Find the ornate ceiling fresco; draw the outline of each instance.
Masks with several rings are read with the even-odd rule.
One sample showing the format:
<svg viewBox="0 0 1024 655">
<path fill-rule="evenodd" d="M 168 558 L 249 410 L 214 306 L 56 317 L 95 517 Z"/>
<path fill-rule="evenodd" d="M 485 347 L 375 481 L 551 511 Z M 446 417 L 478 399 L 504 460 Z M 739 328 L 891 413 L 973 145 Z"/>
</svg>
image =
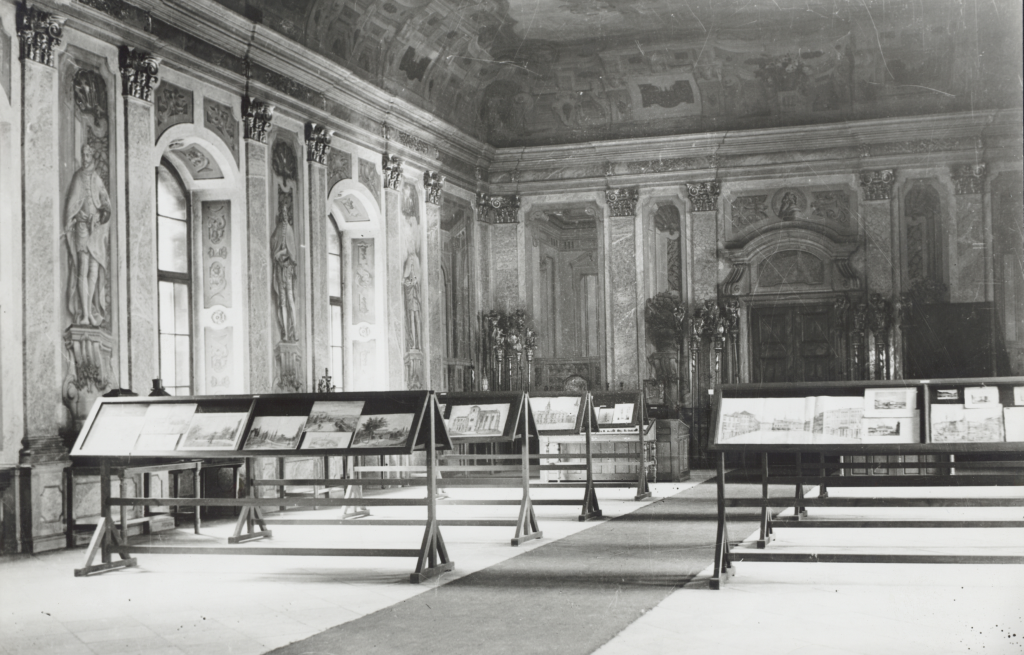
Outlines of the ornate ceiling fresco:
<svg viewBox="0 0 1024 655">
<path fill-rule="evenodd" d="M 543 145 L 620 138 L 745 129 L 1016 106 L 1021 106 L 1021 4 L 1004 0 L 860 0 L 530 0 L 216 0 L 222 4 L 334 60 L 368 80 L 495 146 Z"/>
</svg>

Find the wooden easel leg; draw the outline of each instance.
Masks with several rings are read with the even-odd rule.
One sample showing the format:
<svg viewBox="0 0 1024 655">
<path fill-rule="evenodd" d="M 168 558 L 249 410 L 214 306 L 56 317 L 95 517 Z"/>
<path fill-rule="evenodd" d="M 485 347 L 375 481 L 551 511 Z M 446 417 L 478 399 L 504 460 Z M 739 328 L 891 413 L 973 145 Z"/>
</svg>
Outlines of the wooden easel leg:
<svg viewBox="0 0 1024 655">
<path fill-rule="evenodd" d="M 351 519 L 355 519 L 372 515 L 366 506 L 351 505 L 345 507 L 342 518 L 344 520 Z M 349 486 L 345 488 L 344 498 L 349 499 L 363 499 L 362 486 Z"/>
<path fill-rule="evenodd" d="M 583 522 L 591 519 L 602 518 L 603 514 L 600 508 L 594 487 L 591 481 L 587 481 L 581 512 L 578 518 L 579 522 Z"/>
<path fill-rule="evenodd" d="M 724 453 L 719 453 L 717 459 L 717 505 L 718 523 L 716 531 L 716 541 L 713 573 L 709 585 L 712 590 L 720 589 L 722 584 L 726 582 L 730 574 L 729 569 L 731 565 L 728 553 L 729 548 L 727 531 L 725 505 L 725 482 Z"/>
<path fill-rule="evenodd" d="M 124 548 L 125 544 L 116 535 L 116 527 L 105 517 L 100 520 L 95 530 L 90 541 L 82 567 L 74 569 L 74 577 L 82 577 L 94 573 L 137 566 L 136 558 L 129 557 L 126 550 L 119 550 L 120 560 L 115 562 L 110 559 L 106 541 L 112 537 L 119 547 Z M 92 564 L 98 553 L 103 553 L 103 561 L 99 564 Z"/>
<path fill-rule="evenodd" d="M 426 527 L 416 565 L 416 569 L 410 576 L 410 581 L 416 584 L 437 576 L 454 569 L 454 564 L 449 559 L 436 521 L 430 521 Z"/>
<path fill-rule="evenodd" d="M 771 510 L 767 505 L 761 508 L 760 529 L 759 538 L 756 544 L 759 549 L 765 548 L 772 539 L 771 534 Z M 768 496 L 768 457 L 767 453 L 762 453 L 761 458 L 762 490 L 762 498 L 767 500 Z"/>
<path fill-rule="evenodd" d="M 542 538 L 544 534 L 539 530 L 531 499 L 526 495 L 522 501 L 519 514 L 515 536 L 511 541 L 511 546 L 517 546 L 526 541 Z"/>
<path fill-rule="evenodd" d="M 827 485 L 823 484 L 819 486 L 819 498 L 829 498 L 828 494 Z M 820 463 L 823 465 L 821 471 L 821 476 L 826 478 L 826 470 L 824 466 L 826 462 L 826 458 L 824 454 L 820 454 Z"/>
</svg>

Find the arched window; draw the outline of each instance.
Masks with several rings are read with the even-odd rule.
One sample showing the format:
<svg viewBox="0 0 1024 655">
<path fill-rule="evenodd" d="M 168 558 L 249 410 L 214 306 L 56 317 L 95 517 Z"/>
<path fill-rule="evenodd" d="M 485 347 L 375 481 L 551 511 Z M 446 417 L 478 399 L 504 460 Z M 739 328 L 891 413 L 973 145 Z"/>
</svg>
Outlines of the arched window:
<svg viewBox="0 0 1024 655">
<path fill-rule="evenodd" d="M 337 387 L 341 388 L 343 377 L 342 362 L 343 344 L 342 309 L 343 305 L 342 292 L 342 246 L 341 235 L 333 216 L 328 215 L 328 227 L 327 231 L 328 249 L 328 279 L 331 319 L 330 345 L 331 353 L 331 375 L 333 384 Z"/>
<path fill-rule="evenodd" d="M 191 270 L 190 208 L 186 189 L 176 172 L 164 161 L 157 168 L 157 208 L 159 352 L 159 371 L 165 387 L 172 395 L 191 395 L 193 391 L 192 369 Z"/>
</svg>

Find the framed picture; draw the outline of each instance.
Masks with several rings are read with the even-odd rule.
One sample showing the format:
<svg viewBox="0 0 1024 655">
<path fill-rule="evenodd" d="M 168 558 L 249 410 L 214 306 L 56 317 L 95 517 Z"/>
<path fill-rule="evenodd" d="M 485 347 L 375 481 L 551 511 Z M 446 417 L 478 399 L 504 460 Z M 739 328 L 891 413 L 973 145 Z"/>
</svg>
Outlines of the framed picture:
<svg viewBox="0 0 1024 655">
<path fill-rule="evenodd" d="M 447 421 L 448 432 L 452 438 L 483 437 L 500 436 L 504 434 L 510 407 L 509 403 L 493 404 L 469 404 L 463 405 L 452 403 Z"/>
<path fill-rule="evenodd" d="M 914 417 L 886 417 L 866 418 L 862 419 L 862 442 L 867 444 L 900 443 L 910 444 L 920 442 L 918 418 Z"/>
<path fill-rule="evenodd" d="M 406 445 L 415 415 L 410 413 L 408 414 L 387 414 L 365 415 L 360 416 L 349 448 L 400 448 Z"/>
<path fill-rule="evenodd" d="M 916 409 L 916 398 L 917 392 L 916 388 L 876 388 L 874 389 L 865 389 L 864 402 L 864 417 L 911 417 Z"/>
<path fill-rule="evenodd" d="M 145 422 L 147 406 L 142 404 L 120 403 L 105 403 L 99 406 L 98 412 L 80 449 L 84 452 L 105 452 L 113 454 L 127 454 L 137 441 Z"/>
<path fill-rule="evenodd" d="M 582 398 L 578 396 L 530 396 L 529 401 L 539 431 L 570 430 L 577 429 L 579 415 Z"/>
<path fill-rule="evenodd" d="M 958 388 L 954 388 L 950 389 L 936 389 L 936 395 L 935 402 L 947 402 L 956 403 L 961 402 Z"/>
<path fill-rule="evenodd" d="M 256 416 L 244 442 L 243 450 L 292 450 L 296 449 L 307 421 L 307 416 Z"/>
<path fill-rule="evenodd" d="M 300 446 L 300 450 L 316 449 L 342 449 L 349 448 L 352 440 L 353 432 L 305 432 Z"/>
<path fill-rule="evenodd" d="M 220 413 L 196 413 L 191 420 L 188 430 L 183 438 L 179 441 L 177 450 L 181 451 L 192 450 L 236 450 L 241 436 L 242 429 L 248 416 L 248 412 L 224 412 Z"/>
<path fill-rule="evenodd" d="M 330 432 L 353 433 L 364 405 L 364 401 L 315 401 L 305 422 L 305 432 Z"/>
<path fill-rule="evenodd" d="M 999 391 L 997 387 L 965 387 L 964 392 L 964 407 L 968 408 L 1001 407 L 999 396 Z"/>
</svg>

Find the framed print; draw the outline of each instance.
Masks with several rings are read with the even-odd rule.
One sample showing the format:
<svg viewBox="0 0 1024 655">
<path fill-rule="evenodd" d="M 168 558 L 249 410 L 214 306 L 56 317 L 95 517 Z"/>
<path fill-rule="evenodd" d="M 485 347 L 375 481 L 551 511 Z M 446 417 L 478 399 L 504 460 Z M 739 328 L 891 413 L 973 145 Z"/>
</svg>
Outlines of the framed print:
<svg viewBox="0 0 1024 655">
<path fill-rule="evenodd" d="M 935 402 L 944 402 L 957 403 L 961 402 L 959 389 L 953 388 L 949 389 L 936 389 L 936 395 Z"/>
<path fill-rule="evenodd" d="M 188 430 L 183 438 L 179 441 L 177 450 L 181 451 L 192 450 L 236 450 L 242 429 L 248 416 L 248 412 L 223 412 L 221 413 L 196 413 L 191 420 Z"/>
<path fill-rule="evenodd" d="M 305 432 L 332 432 L 353 433 L 364 405 L 364 401 L 315 401 L 305 423 Z"/>
<path fill-rule="evenodd" d="M 400 448 L 406 445 L 415 415 L 411 413 L 407 414 L 393 414 L 361 415 L 351 441 L 350 448 Z"/>
<path fill-rule="evenodd" d="M 530 396 L 529 401 L 539 431 L 568 430 L 575 430 L 578 423 L 582 398 L 578 396 Z"/>
<path fill-rule="evenodd" d="M 292 450 L 296 449 L 307 421 L 307 416 L 256 416 L 244 442 L 243 450 Z"/>
<path fill-rule="evenodd" d="M 891 417 L 898 416 L 911 417 L 916 409 L 917 388 L 876 388 L 874 389 L 865 389 L 864 396 L 864 417 Z"/>
<path fill-rule="evenodd" d="M 964 407 L 969 409 L 973 408 L 994 407 L 1001 407 L 999 396 L 999 391 L 997 387 L 965 387 L 964 392 Z"/>
<path fill-rule="evenodd" d="M 353 432 L 305 432 L 300 446 L 300 450 L 314 449 L 342 449 L 349 448 L 352 440 Z"/>
<path fill-rule="evenodd" d="M 452 402 L 447 421 L 449 433 L 452 438 L 467 437 L 490 437 L 503 435 L 510 407 L 510 403 L 490 404 L 469 404 L 463 405 Z"/>
<path fill-rule="evenodd" d="M 862 442 L 866 444 L 901 443 L 910 444 L 920 442 L 920 434 L 918 416 L 909 417 L 886 417 L 864 418 L 862 422 Z"/>
</svg>

